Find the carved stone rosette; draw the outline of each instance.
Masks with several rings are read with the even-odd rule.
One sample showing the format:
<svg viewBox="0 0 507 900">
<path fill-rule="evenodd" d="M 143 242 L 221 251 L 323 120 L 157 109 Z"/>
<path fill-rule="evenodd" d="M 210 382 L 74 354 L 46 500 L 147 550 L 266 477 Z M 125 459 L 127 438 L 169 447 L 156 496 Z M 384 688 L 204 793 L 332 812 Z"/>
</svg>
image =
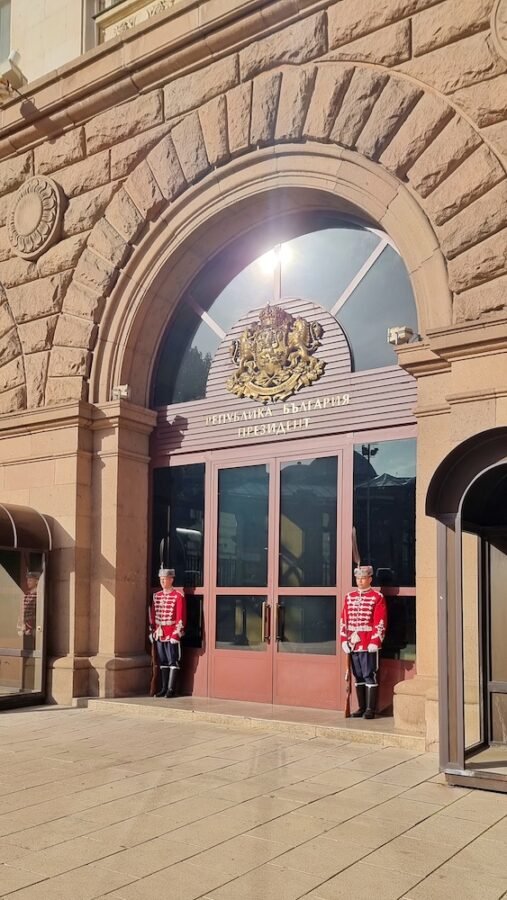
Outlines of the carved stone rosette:
<svg viewBox="0 0 507 900">
<path fill-rule="evenodd" d="M 507 60 L 507 4 L 506 0 L 496 0 L 491 15 L 491 25 L 492 37 L 497 50 L 501 57 Z"/>
<path fill-rule="evenodd" d="M 52 179 L 41 175 L 28 179 L 16 194 L 7 222 L 7 231 L 10 244 L 17 255 L 28 260 L 35 260 L 59 239 L 63 210 L 63 198 L 60 187 Z"/>
</svg>

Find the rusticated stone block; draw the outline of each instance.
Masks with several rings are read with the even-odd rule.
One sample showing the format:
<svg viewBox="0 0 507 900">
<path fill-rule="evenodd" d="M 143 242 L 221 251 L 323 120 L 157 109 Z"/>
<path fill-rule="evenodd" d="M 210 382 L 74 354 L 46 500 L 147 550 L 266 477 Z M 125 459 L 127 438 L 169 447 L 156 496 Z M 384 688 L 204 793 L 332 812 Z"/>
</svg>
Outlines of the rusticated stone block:
<svg viewBox="0 0 507 900">
<path fill-rule="evenodd" d="M 253 81 L 253 89 L 250 134 L 251 145 L 256 146 L 268 143 L 273 139 L 277 113 L 282 76 L 280 72 L 262 74 Z"/>
<path fill-rule="evenodd" d="M 480 33 L 413 59 L 400 66 L 400 70 L 445 93 L 450 93 L 506 71 L 506 62 L 492 52 L 486 34 Z"/>
<path fill-rule="evenodd" d="M 17 329 L 13 328 L 3 335 L 1 344 L 0 345 L 0 365 L 5 365 L 13 359 L 21 355 L 22 351 Z"/>
<path fill-rule="evenodd" d="M 347 147 L 354 147 L 359 136 L 370 115 L 372 110 L 388 80 L 389 76 L 371 69 L 356 69 L 351 80 L 350 84 L 330 135 L 330 139 Z"/>
<path fill-rule="evenodd" d="M 118 276 L 118 271 L 115 266 L 98 255 L 87 247 L 84 251 L 75 270 L 75 280 L 81 283 L 99 293 L 108 294 L 112 288 Z"/>
<path fill-rule="evenodd" d="M 0 262 L 9 259 L 13 254 L 12 247 L 8 239 L 7 233 L 7 229 L 8 228 L 4 227 L 0 229 Z"/>
<path fill-rule="evenodd" d="M 82 376 L 76 376 L 72 377 L 48 377 L 45 395 L 46 405 L 55 405 L 67 402 L 85 400 L 87 396 L 87 385 Z"/>
<path fill-rule="evenodd" d="M 475 320 L 482 316 L 505 310 L 507 306 L 507 276 L 503 276 L 485 284 L 459 294 L 455 296 L 453 304 L 453 317 L 455 322 Z"/>
<path fill-rule="evenodd" d="M 47 140 L 37 147 L 34 152 L 36 173 L 47 174 L 85 158 L 85 142 L 84 129 L 80 127 L 72 130 L 53 140 Z"/>
<path fill-rule="evenodd" d="M 165 86 L 164 91 L 166 120 L 200 106 L 209 100 L 237 85 L 239 75 L 238 56 L 234 55 L 217 61 L 204 68 L 181 77 Z"/>
<path fill-rule="evenodd" d="M 141 133 L 163 122 L 163 113 L 162 92 L 157 90 L 142 95 L 134 99 L 113 107 L 88 122 L 85 127 L 87 149 L 89 155 L 95 153 L 133 135 Z"/>
<path fill-rule="evenodd" d="M 58 313 L 61 309 L 63 297 L 72 275 L 67 272 L 45 278 L 39 278 L 36 283 L 36 287 L 32 284 L 19 286 L 8 291 L 8 300 L 12 313 L 17 323 L 26 322 L 38 318 Z"/>
<path fill-rule="evenodd" d="M 285 63 L 297 64 L 307 62 L 325 53 L 327 41 L 325 13 L 318 13 L 300 21 L 287 26 L 284 30 L 247 46 L 240 52 L 240 64 L 241 80 L 245 81 L 263 71 Z"/>
<path fill-rule="evenodd" d="M 252 93 L 252 81 L 232 89 L 227 95 L 228 139 L 229 149 L 231 154 L 236 154 L 243 151 L 249 147 L 249 136 L 251 115 Z"/>
<path fill-rule="evenodd" d="M 25 181 L 28 176 L 33 174 L 33 157 L 32 150 L 26 153 L 17 155 L 0 163 L 0 195 L 3 195 L 15 189 Z"/>
<path fill-rule="evenodd" d="M 15 412 L 19 410 L 26 409 L 26 386 L 21 386 L 0 394 L 0 414 L 6 414 L 11 412 Z"/>
<path fill-rule="evenodd" d="M 25 378 L 23 362 L 23 358 L 19 355 L 17 358 L 12 360 L 8 363 L 0 367 L 0 392 L 6 391 L 25 384 Z"/>
<path fill-rule="evenodd" d="M 16 256 L 14 256 L 0 264 L 0 283 L 6 288 L 13 287 L 36 279 L 38 274 L 36 263 L 24 260 Z"/>
<path fill-rule="evenodd" d="M 110 152 L 106 150 L 80 162 L 74 164 L 56 174 L 55 178 L 64 191 L 67 197 L 75 196 L 106 184 L 110 179 Z"/>
<path fill-rule="evenodd" d="M 418 56 L 451 43 L 462 37 L 468 36 L 484 29 L 488 26 L 492 5 L 492 0 L 447 0 L 447 2 L 439 4 L 416 15 L 412 21 L 412 39 L 414 56 Z"/>
<path fill-rule="evenodd" d="M 91 229 L 104 213 L 114 194 L 118 189 L 118 184 L 108 184 L 72 198 L 64 215 L 63 226 L 63 231 L 66 236 L 77 234 Z"/>
<path fill-rule="evenodd" d="M 439 0 L 363 0 L 359 3 L 355 0 L 342 0 L 328 9 L 329 47 L 334 48 L 370 33 L 375 32 L 384 27 L 421 10 L 434 5 Z"/>
<path fill-rule="evenodd" d="M 106 211 L 106 219 L 121 236 L 127 241 L 131 243 L 135 242 L 145 224 L 144 218 L 126 191 L 121 187 L 114 196 Z"/>
<path fill-rule="evenodd" d="M 507 228 L 507 183 L 505 180 L 469 205 L 442 227 L 438 229 L 438 235 L 442 251 L 449 258 L 453 258 L 479 243 L 500 230 Z"/>
<path fill-rule="evenodd" d="M 124 264 L 130 255 L 132 248 L 104 217 L 94 227 L 88 238 L 88 248 L 94 251 L 120 269 Z"/>
<path fill-rule="evenodd" d="M 357 141 L 356 148 L 367 157 L 377 160 L 403 122 L 421 97 L 422 92 L 404 81 L 395 79 L 390 79 L 375 105 L 369 118 Z"/>
<path fill-rule="evenodd" d="M 167 133 L 169 128 L 168 124 L 156 127 L 148 131 L 112 146 L 110 151 L 111 157 L 111 180 L 123 178 L 131 172 L 140 161 L 146 157 L 148 153 Z"/>
<path fill-rule="evenodd" d="M 25 370 L 27 397 L 27 405 L 29 409 L 37 408 L 44 405 L 44 397 L 49 361 L 49 351 L 35 353 L 25 357 Z"/>
<path fill-rule="evenodd" d="M 453 291 L 460 292 L 488 281 L 507 272 L 507 257 L 505 250 L 507 243 L 507 231 L 504 229 L 496 234 L 453 259 L 448 262 L 449 287 Z"/>
<path fill-rule="evenodd" d="M 487 127 L 483 130 L 484 138 L 493 144 L 495 150 L 507 158 L 507 120 Z"/>
<path fill-rule="evenodd" d="M 171 135 L 167 135 L 151 150 L 147 158 L 148 164 L 154 176 L 164 198 L 169 201 L 173 200 L 186 188 L 186 181 Z"/>
<path fill-rule="evenodd" d="M 194 112 L 185 117 L 181 122 L 174 127 L 171 133 L 172 140 L 184 175 L 187 182 L 192 183 L 204 175 L 210 168 L 199 118 L 198 113 Z"/>
<path fill-rule="evenodd" d="M 454 115 L 452 107 L 433 95 L 428 93 L 423 95 L 399 130 L 394 136 L 381 156 L 381 161 L 384 166 L 399 177 L 403 178 L 408 170 L 422 153 L 432 142 Z"/>
<path fill-rule="evenodd" d="M 124 186 L 127 192 L 145 219 L 153 217 L 162 209 L 165 204 L 164 198 L 149 166 L 146 160 L 143 160 L 133 171 L 128 178 Z"/>
<path fill-rule="evenodd" d="M 318 70 L 314 89 L 303 131 L 303 136 L 319 140 L 326 140 L 329 136 L 332 128 L 341 106 L 354 71 L 353 66 L 328 63 L 321 65 Z"/>
<path fill-rule="evenodd" d="M 74 347 L 84 349 L 91 349 L 95 341 L 97 330 L 97 326 L 89 319 L 84 319 L 64 313 L 59 316 L 54 336 L 54 345 L 62 347 Z"/>
<path fill-rule="evenodd" d="M 437 225 L 441 225 L 450 219 L 475 200 L 505 178 L 505 173 L 497 158 L 483 144 L 469 156 L 429 197 L 426 208 L 431 218 Z M 476 224 L 480 229 L 480 221 Z"/>
<path fill-rule="evenodd" d="M 49 371 L 49 376 L 55 376 L 60 377 L 81 375 L 87 377 L 91 358 L 89 351 L 75 347 L 63 347 L 55 346 L 52 351 L 50 356 Z"/>
<path fill-rule="evenodd" d="M 100 293 L 95 292 L 74 280 L 69 286 L 65 296 L 62 308 L 63 312 L 75 316 L 83 318 L 88 318 L 97 323 L 101 318 L 105 302 L 105 297 Z"/>
<path fill-rule="evenodd" d="M 411 54 L 410 35 L 410 23 L 406 19 L 395 24 L 358 39 L 331 51 L 328 55 L 329 59 L 349 61 L 363 61 L 368 63 L 390 67 L 399 65 L 410 59 Z"/>
<path fill-rule="evenodd" d="M 210 163 L 213 167 L 223 162 L 228 158 L 229 154 L 227 127 L 227 109 L 225 95 L 221 95 L 207 102 L 199 111 L 199 116 L 205 144 L 207 155 Z"/>
<path fill-rule="evenodd" d="M 52 344 L 58 316 L 54 315 L 47 317 L 34 320 L 18 326 L 18 332 L 22 348 L 24 355 L 51 349 Z"/>
<path fill-rule="evenodd" d="M 14 320 L 6 297 L 0 290 L 0 338 L 1 338 L 14 327 Z"/>
<path fill-rule="evenodd" d="M 62 241 L 51 248 L 37 261 L 37 267 L 39 274 L 43 277 L 73 268 L 77 263 L 86 244 L 87 237 L 87 233 L 72 236 L 67 239 Z"/>
<path fill-rule="evenodd" d="M 301 137 L 306 116 L 315 84 L 316 68 L 314 66 L 305 68 L 294 68 L 285 70 L 283 74 L 275 133 L 275 138 L 280 141 L 297 139 Z"/>
<path fill-rule="evenodd" d="M 455 117 L 436 138 L 408 171 L 408 179 L 421 196 L 426 197 L 467 158 L 480 143 L 480 137 L 465 120 Z"/>
<path fill-rule="evenodd" d="M 507 77 L 497 77 L 458 91 L 453 96 L 453 101 L 459 106 L 481 127 L 492 125 L 504 121 L 507 107 Z"/>
</svg>

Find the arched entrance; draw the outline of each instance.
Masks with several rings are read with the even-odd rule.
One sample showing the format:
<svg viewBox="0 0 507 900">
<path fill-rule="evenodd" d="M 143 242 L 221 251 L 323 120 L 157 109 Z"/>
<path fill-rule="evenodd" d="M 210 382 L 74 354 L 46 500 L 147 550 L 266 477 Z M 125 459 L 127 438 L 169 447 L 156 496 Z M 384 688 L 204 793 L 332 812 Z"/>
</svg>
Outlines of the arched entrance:
<svg viewBox="0 0 507 900">
<path fill-rule="evenodd" d="M 381 708 L 391 709 L 393 686 L 415 670 L 415 383 L 399 366 L 386 334 L 389 326 L 403 324 L 417 332 L 417 315 L 406 268 L 388 235 L 364 221 L 326 208 L 267 217 L 261 226 L 240 236 L 203 266 L 183 295 L 160 347 L 152 398 L 158 410 L 158 424 L 152 439 L 153 489 L 152 579 L 161 562 L 176 569 L 176 580 L 189 596 L 190 626 L 186 642 L 185 689 L 199 695 L 333 709 L 344 708 L 344 664 L 337 633 L 341 598 L 351 585 L 353 560 L 374 565 L 374 581 L 387 595 L 392 620 L 381 666 Z M 268 364 L 261 361 L 269 339 Z M 271 365 L 276 345 L 277 365 Z"/>
<path fill-rule="evenodd" d="M 475 436 L 453 450 L 439 467 L 430 484 L 427 499 L 427 513 L 438 519 L 439 565 L 439 621 L 440 751 L 441 765 L 451 783 L 507 791 L 507 655 L 505 641 L 507 609 L 505 588 L 507 569 L 507 428 L 498 428 Z"/>
</svg>

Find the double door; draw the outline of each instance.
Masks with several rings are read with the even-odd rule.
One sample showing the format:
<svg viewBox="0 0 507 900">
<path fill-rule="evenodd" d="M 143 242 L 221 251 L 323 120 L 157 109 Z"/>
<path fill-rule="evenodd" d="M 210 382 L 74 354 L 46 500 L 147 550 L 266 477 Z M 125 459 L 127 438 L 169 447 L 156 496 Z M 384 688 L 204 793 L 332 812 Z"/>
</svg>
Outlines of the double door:
<svg viewBox="0 0 507 900">
<path fill-rule="evenodd" d="M 208 636 L 210 695 L 231 699 L 337 709 L 343 704 L 342 664 L 338 636 L 339 601 L 343 581 L 350 581 L 350 544 L 351 522 L 345 522 L 341 510 L 350 508 L 350 502 L 344 503 L 343 451 L 313 453 L 307 449 L 285 454 L 279 446 L 273 453 L 241 460 L 215 458 L 211 464 L 210 481 L 209 576 Z"/>
</svg>

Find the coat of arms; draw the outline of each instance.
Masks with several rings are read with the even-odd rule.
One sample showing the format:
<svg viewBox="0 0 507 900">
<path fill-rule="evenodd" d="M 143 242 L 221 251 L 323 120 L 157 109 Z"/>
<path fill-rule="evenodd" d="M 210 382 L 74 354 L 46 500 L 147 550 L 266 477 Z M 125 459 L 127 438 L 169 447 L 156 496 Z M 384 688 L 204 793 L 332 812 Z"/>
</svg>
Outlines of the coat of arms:
<svg viewBox="0 0 507 900">
<path fill-rule="evenodd" d="M 323 375 L 325 363 L 312 355 L 320 345 L 323 328 L 319 323 L 310 323 L 301 317 L 294 317 L 279 306 L 268 305 L 260 312 L 258 321 L 248 326 L 231 345 L 231 356 L 238 369 L 227 381 L 227 389 L 240 397 L 248 398 L 265 403 L 272 401 L 283 400 L 303 387 L 311 384 Z"/>
</svg>

